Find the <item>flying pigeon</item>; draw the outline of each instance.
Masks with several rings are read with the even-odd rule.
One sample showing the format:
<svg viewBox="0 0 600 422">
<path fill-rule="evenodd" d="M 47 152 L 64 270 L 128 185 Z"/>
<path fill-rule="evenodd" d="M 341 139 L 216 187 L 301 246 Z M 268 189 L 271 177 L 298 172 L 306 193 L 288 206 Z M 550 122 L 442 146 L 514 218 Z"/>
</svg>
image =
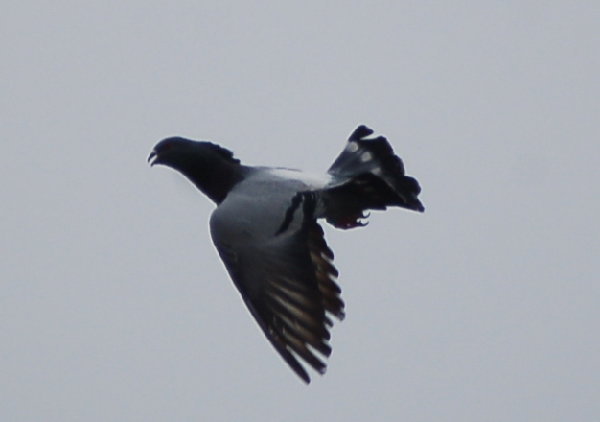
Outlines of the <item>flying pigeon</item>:
<svg viewBox="0 0 600 422">
<path fill-rule="evenodd" d="M 308 365 L 322 375 L 326 369 L 325 360 L 331 353 L 329 329 L 333 326 L 332 316 L 341 321 L 344 317 L 344 303 L 340 297 L 341 291 L 336 281 L 338 274 L 333 262 L 334 254 L 327 244 L 318 219 L 324 219 L 337 228 L 348 229 L 365 225 L 366 210 L 383 210 L 392 205 L 420 212 L 425 210 L 418 198 L 420 187 L 415 178 L 405 175 L 403 163 L 383 136 L 373 136 L 373 130 L 360 125 L 351 135 L 346 145 L 325 175 L 316 176 L 288 168 L 244 166 L 229 150 L 210 142 L 173 137 L 162 140 L 155 146 L 148 159 L 151 164 L 167 165 L 183 174 L 217 205 L 210 218 L 210 232 L 216 248 L 244 302 L 270 342 L 295 373 L 308 385 L 310 378 L 303 364 Z"/>
</svg>

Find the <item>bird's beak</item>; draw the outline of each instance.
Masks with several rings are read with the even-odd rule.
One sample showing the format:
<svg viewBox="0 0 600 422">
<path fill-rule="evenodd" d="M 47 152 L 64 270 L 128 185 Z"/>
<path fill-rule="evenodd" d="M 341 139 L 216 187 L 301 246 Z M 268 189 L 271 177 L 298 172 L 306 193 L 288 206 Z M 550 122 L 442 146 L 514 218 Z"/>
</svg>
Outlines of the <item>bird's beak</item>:
<svg viewBox="0 0 600 422">
<path fill-rule="evenodd" d="M 156 159 L 157 155 L 156 151 L 152 151 L 149 156 L 148 159 L 149 164 L 150 162 L 150 166 L 152 166 L 156 163 Z"/>
</svg>

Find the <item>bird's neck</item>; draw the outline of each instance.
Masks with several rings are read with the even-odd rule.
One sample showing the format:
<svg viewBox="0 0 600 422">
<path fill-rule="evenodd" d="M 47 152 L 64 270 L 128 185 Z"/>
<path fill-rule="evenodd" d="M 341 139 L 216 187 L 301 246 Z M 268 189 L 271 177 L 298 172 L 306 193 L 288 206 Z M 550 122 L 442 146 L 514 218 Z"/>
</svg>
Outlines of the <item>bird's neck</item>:
<svg viewBox="0 0 600 422">
<path fill-rule="evenodd" d="M 213 163 L 210 167 L 188 169 L 184 173 L 196 186 L 200 190 L 212 200 L 218 204 L 224 200 L 227 195 L 235 185 L 245 178 L 251 168 L 235 163 L 223 161 Z"/>
</svg>

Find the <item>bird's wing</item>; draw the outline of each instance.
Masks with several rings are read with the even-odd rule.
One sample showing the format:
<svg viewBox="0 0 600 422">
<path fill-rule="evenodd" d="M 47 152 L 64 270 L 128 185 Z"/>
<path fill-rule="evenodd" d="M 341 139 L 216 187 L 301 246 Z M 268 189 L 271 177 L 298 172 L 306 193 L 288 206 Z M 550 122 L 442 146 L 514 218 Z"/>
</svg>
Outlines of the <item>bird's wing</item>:
<svg viewBox="0 0 600 422">
<path fill-rule="evenodd" d="M 211 219 L 211 235 L 220 255 L 230 275 L 240 292 L 245 303 L 271 343 L 288 364 L 307 384 L 311 380 L 299 360 L 308 364 L 321 374 L 327 367 L 319 356 L 328 357 L 332 351 L 328 343 L 332 321 L 329 314 L 342 320 L 344 304 L 340 298 L 340 289 L 336 283 L 338 273 L 333 264 L 333 254 L 325 241 L 322 229 L 313 217 L 314 201 L 309 196 L 302 196 L 301 204 L 295 212 L 294 224 L 288 224 L 284 231 L 271 230 L 267 236 L 263 234 L 265 225 L 259 222 L 260 211 L 265 211 L 262 220 L 273 217 L 272 210 L 262 209 L 267 206 L 245 199 L 227 200 L 216 210 Z M 245 219 L 235 217 L 228 209 L 244 209 Z M 276 217 L 282 220 L 286 217 L 282 214 Z M 281 226 L 276 222 L 269 222 L 276 227 Z"/>
</svg>

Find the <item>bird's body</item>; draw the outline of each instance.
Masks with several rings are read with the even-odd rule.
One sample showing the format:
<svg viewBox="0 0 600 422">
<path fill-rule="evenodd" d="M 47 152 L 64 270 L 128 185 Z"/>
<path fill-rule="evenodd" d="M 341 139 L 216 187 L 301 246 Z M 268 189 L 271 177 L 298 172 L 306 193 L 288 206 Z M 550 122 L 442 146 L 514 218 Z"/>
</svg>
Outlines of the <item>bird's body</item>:
<svg viewBox="0 0 600 422">
<path fill-rule="evenodd" d="M 325 175 L 311 175 L 291 169 L 243 166 L 229 151 L 209 142 L 199 142 L 178 138 L 169 138 L 159 142 L 151 154 L 152 164 L 164 164 L 181 172 L 218 205 L 210 220 L 211 237 L 245 303 L 271 343 L 293 370 L 307 383 L 311 380 L 299 361 L 303 361 L 322 374 L 326 369 L 321 357 L 330 356 L 329 329 L 332 325 L 331 316 L 343 319 L 344 307 L 336 280 L 338 273 L 333 264 L 333 254 L 326 243 L 318 219 L 323 218 L 335 226 L 343 229 L 361 226 L 367 209 L 384 209 L 388 206 L 399 206 L 419 211 L 424 210 L 417 197 L 420 189 L 415 179 L 405 176 L 402 161 L 395 155 L 385 138 L 365 139 L 373 131 L 361 125 L 351 136 L 346 147 Z"/>
</svg>

